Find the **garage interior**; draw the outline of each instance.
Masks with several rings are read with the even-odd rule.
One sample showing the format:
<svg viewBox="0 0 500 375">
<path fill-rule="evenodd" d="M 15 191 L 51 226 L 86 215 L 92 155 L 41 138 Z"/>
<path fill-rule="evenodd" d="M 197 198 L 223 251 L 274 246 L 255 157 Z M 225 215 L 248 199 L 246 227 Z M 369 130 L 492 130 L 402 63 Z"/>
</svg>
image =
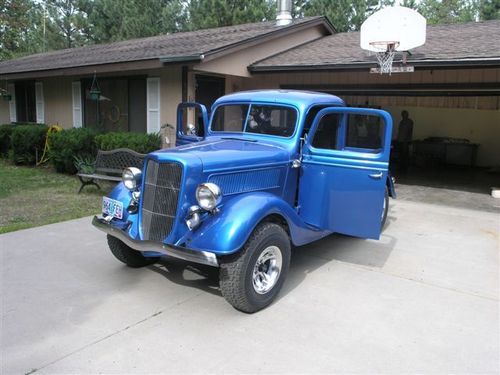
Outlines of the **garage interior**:
<svg viewBox="0 0 500 375">
<path fill-rule="evenodd" d="M 391 170 L 398 182 L 407 185 L 426 186 L 486 194 L 490 195 L 492 187 L 500 187 L 500 69 L 493 67 L 470 68 L 435 68 L 431 69 L 415 68 L 415 72 L 386 75 L 369 73 L 369 69 L 304 71 L 255 74 L 251 80 L 238 80 L 233 82 L 233 90 L 260 88 L 298 89 L 325 92 L 340 96 L 349 106 L 379 108 L 390 112 L 394 123 L 393 136 L 394 144 Z M 398 168 L 397 136 L 402 110 L 407 110 L 414 123 L 412 140 L 410 148 L 410 166 L 405 173 Z"/>
</svg>

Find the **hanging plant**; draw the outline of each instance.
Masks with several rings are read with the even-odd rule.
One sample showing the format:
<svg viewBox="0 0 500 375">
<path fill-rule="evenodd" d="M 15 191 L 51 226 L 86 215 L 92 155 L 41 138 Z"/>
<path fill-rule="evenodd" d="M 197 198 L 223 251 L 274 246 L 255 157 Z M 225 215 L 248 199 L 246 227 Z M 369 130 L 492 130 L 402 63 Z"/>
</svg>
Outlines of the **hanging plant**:
<svg viewBox="0 0 500 375">
<path fill-rule="evenodd" d="M 89 92 L 91 101 L 92 100 L 97 101 L 99 100 L 101 95 L 101 91 L 97 80 L 96 73 L 95 71 L 91 87 Z"/>
<path fill-rule="evenodd" d="M 3 100 L 6 101 L 10 101 L 12 99 L 12 95 L 6 90 L 4 89 L 0 89 L 0 96 L 2 96 Z"/>
</svg>

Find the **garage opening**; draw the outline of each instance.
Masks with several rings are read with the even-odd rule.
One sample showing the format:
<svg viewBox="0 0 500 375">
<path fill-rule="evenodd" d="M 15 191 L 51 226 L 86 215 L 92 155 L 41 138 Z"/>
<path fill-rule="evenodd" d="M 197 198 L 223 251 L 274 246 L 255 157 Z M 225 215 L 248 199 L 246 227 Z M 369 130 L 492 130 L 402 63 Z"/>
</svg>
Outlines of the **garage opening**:
<svg viewBox="0 0 500 375">
<path fill-rule="evenodd" d="M 406 185 L 426 186 L 471 192 L 490 194 L 492 187 L 500 187 L 500 83 L 471 84 L 467 83 L 433 84 L 401 84 L 350 85 L 280 85 L 286 89 L 303 89 L 331 93 L 345 99 L 347 106 L 366 107 L 387 110 L 392 116 L 394 125 L 391 161 L 391 171 L 399 182 Z M 407 141 L 401 135 L 405 130 L 403 115 L 406 111 L 413 126 Z M 398 81 L 409 80 L 408 73 Z"/>
</svg>

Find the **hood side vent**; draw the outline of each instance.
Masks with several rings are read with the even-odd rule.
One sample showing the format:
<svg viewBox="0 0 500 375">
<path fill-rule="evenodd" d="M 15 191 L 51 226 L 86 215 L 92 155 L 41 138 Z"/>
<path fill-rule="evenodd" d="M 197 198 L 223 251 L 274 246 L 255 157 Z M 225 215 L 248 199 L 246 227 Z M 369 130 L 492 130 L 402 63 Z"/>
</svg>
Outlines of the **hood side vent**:
<svg viewBox="0 0 500 375">
<path fill-rule="evenodd" d="M 262 190 L 270 190 L 280 188 L 284 176 L 285 168 L 283 167 L 276 168 L 270 168 L 223 174 L 219 174 L 210 176 L 209 181 L 218 185 L 221 189 L 223 195 L 230 195 Z"/>
</svg>

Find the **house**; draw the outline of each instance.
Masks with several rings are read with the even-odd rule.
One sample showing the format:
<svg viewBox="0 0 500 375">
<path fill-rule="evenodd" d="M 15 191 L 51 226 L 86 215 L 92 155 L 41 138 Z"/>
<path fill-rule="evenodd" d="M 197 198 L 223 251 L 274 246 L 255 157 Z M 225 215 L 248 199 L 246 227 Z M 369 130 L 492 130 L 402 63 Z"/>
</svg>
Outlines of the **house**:
<svg viewBox="0 0 500 375">
<path fill-rule="evenodd" d="M 415 67 L 413 72 L 384 75 L 370 73 L 370 68 L 377 66 L 375 58 L 359 47 L 359 32 L 337 33 L 326 17 L 310 17 L 279 25 L 273 21 L 179 33 L 39 54 L 0 63 L 0 87 L 7 88 L 12 95 L 12 101 L 0 101 L 0 123 L 29 121 L 60 125 L 64 127 L 102 126 L 107 130 L 157 132 L 166 124 L 176 124 L 176 105 L 182 101 L 198 101 L 209 106 L 221 95 L 241 90 L 263 88 L 304 89 L 335 93 L 345 99 L 348 105 L 377 107 L 390 111 L 397 126 L 402 110 L 407 110 L 415 123 L 413 139 L 437 138 L 466 139 L 471 143 L 454 152 L 458 163 L 485 166 L 500 166 L 500 20 L 428 27 L 426 44 L 412 51 L 407 58 L 407 65 Z M 101 100 L 91 100 L 90 91 L 94 75 L 100 88 Z M 173 144 L 174 133 L 171 129 L 163 129 L 168 143 Z"/>
<path fill-rule="evenodd" d="M 324 16 L 300 19 L 285 26 L 277 26 L 274 21 L 172 34 L 38 54 L 0 63 L 0 81 L 12 96 L 12 101 L 0 103 L 0 123 L 13 122 L 42 122 L 68 127 L 95 126 L 96 122 L 103 123 L 105 130 L 149 132 L 158 132 L 163 124 L 175 124 L 177 104 L 182 101 L 196 100 L 209 105 L 218 97 L 237 88 L 233 84 L 232 77 L 252 77 L 247 67 L 253 63 L 275 54 L 333 33 L 333 27 Z M 102 96 L 100 101 L 91 100 L 90 91 L 95 74 Z"/>
</svg>

